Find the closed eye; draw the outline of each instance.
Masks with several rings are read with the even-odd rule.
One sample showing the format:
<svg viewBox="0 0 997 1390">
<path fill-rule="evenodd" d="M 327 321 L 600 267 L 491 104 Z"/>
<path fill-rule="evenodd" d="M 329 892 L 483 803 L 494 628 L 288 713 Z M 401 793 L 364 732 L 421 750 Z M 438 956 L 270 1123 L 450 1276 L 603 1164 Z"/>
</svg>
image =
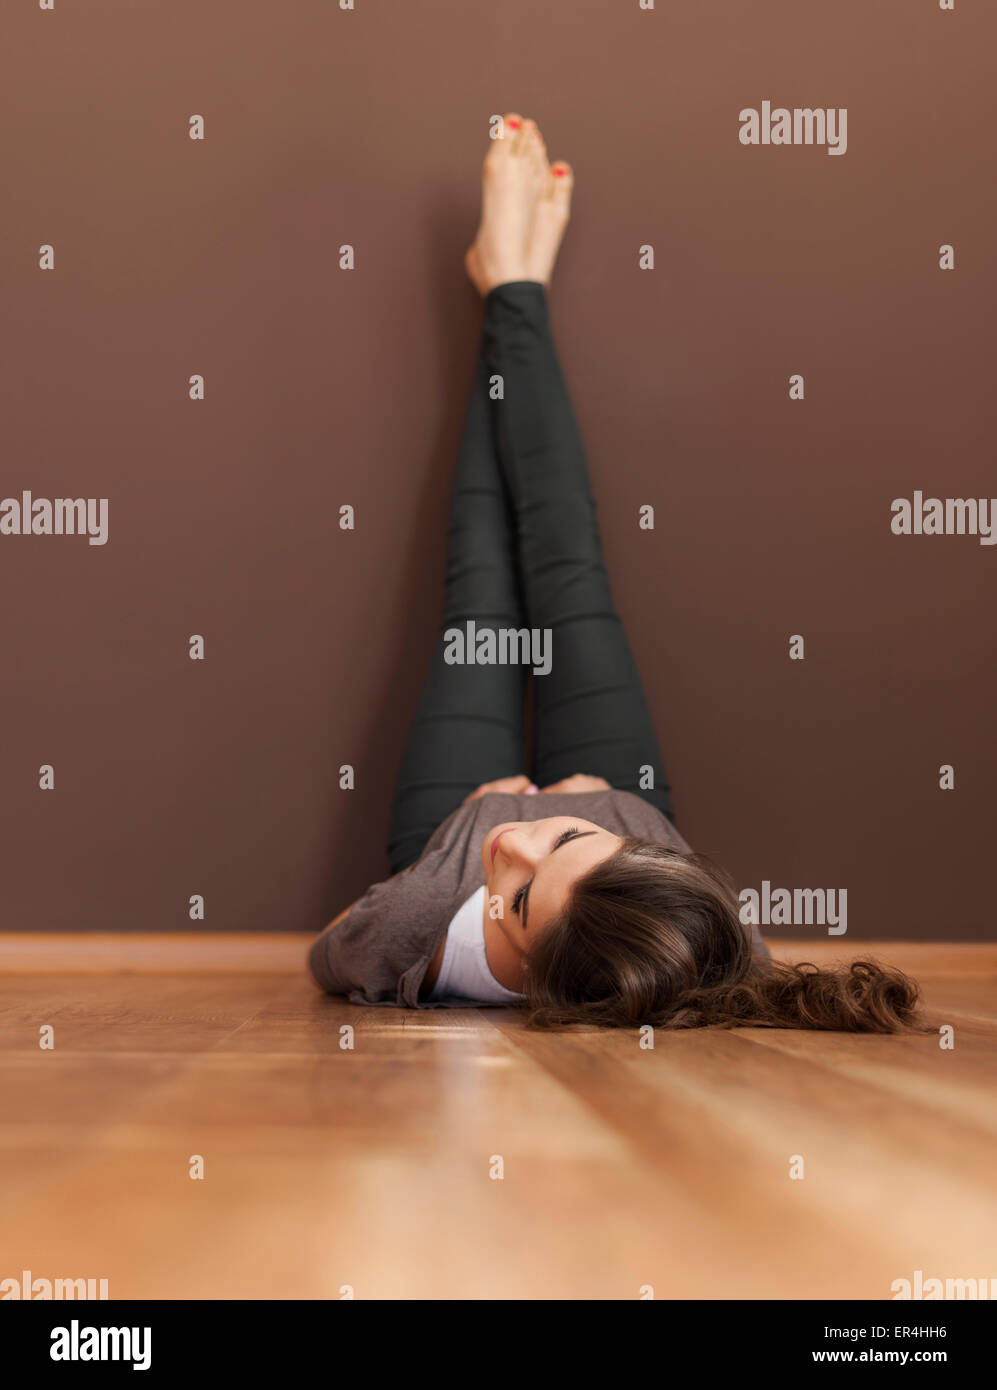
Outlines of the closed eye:
<svg viewBox="0 0 997 1390">
<path fill-rule="evenodd" d="M 513 913 L 522 917 L 522 925 L 524 932 L 527 928 L 529 906 L 528 897 L 534 880 L 532 878 L 516 892 L 513 898 L 511 906 Z M 580 832 L 577 827 L 570 827 L 558 836 L 551 848 L 551 855 L 570 840 L 595 834 L 595 831 Z"/>
</svg>

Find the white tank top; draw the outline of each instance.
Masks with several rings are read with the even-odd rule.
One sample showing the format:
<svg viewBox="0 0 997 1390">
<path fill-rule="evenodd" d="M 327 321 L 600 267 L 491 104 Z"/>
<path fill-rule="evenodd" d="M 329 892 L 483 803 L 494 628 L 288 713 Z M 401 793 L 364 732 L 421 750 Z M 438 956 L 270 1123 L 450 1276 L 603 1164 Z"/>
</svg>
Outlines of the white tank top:
<svg viewBox="0 0 997 1390">
<path fill-rule="evenodd" d="M 496 1004 L 518 1004 L 524 1000 L 525 995 L 508 990 L 495 979 L 488 965 L 485 948 L 484 925 L 485 885 L 482 885 L 458 910 L 449 924 L 441 968 L 434 986 L 427 998 L 431 1001 L 458 998 Z"/>
</svg>

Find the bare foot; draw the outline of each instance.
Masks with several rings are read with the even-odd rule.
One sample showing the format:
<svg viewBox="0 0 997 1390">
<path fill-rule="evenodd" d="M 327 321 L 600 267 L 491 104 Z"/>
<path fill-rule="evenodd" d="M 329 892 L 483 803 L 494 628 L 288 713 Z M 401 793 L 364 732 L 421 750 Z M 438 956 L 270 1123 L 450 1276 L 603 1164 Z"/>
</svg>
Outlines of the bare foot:
<svg viewBox="0 0 997 1390">
<path fill-rule="evenodd" d="M 573 188 L 573 172 L 567 162 L 559 161 L 550 166 L 545 188 L 536 204 L 527 250 L 527 279 L 537 280 L 548 286 L 553 268 L 570 215 L 570 205 Z"/>
<path fill-rule="evenodd" d="M 546 188 L 549 175 L 545 146 L 535 122 L 511 112 L 503 118 L 504 138 L 494 140 L 484 161 L 481 222 L 474 242 L 465 257 L 466 270 L 482 297 L 498 284 L 538 278 L 531 274 L 528 248 L 536 207 Z"/>
</svg>

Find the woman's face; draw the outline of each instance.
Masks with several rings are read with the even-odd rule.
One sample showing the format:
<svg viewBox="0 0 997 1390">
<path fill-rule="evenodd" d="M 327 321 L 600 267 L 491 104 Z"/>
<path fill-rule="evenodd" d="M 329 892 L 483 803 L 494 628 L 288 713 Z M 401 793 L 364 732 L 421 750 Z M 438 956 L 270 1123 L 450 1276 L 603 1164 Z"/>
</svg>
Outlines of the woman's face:
<svg viewBox="0 0 997 1390">
<path fill-rule="evenodd" d="M 560 913 L 576 880 L 617 851 L 622 839 L 592 822 L 570 817 L 553 817 L 530 822 L 509 822 L 498 825 L 485 836 L 481 850 L 488 898 L 501 898 L 502 916 L 497 919 L 507 940 L 524 956 L 535 939 Z"/>
</svg>

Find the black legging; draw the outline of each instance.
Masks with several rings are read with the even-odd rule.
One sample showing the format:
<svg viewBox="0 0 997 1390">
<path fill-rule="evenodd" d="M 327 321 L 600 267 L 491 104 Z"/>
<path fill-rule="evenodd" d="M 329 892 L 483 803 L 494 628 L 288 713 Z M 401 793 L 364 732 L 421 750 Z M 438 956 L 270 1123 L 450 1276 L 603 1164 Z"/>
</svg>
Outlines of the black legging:
<svg viewBox="0 0 997 1390">
<path fill-rule="evenodd" d="M 485 297 L 483 337 L 455 476 L 448 544 L 445 607 L 440 639 L 400 768 L 388 848 L 393 873 L 415 862 L 435 828 L 481 783 L 525 772 L 524 701 L 529 665 L 446 664 L 442 631 L 474 621 L 476 628 L 551 629 L 550 673 L 535 676 L 534 781 L 541 787 L 579 772 L 603 777 L 612 787 L 637 793 L 673 820 L 669 785 L 633 655 L 611 596 L 581 439 L 550 332 L 545 288 L 537 282 L 501 284 Z M 638 785 L 647 766 L 653 770 L 653 789 Z M 502 398 L 492 400 L 491 379 L 501 377 Z"/>
</svg>

